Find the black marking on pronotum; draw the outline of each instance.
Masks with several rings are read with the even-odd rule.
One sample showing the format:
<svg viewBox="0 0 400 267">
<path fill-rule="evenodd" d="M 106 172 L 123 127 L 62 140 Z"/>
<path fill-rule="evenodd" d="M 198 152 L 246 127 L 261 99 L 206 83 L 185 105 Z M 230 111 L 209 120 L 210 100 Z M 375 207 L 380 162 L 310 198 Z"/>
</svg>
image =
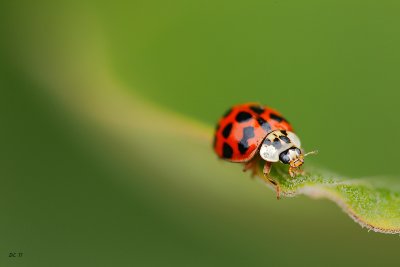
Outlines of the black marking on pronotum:
<svg viewBox="0 0 400 267">
<path fill-rule="evenodd" d="M 280 149 L 282 145 L 280 140 L 277 138 L 276 137 L 273 141 L 273 144 L 272 144 L 276 149 Z"/>
<path fill-rule="evenodd" d="M 285 130 L 281 130 L 281 133 L 286 136 L 287 136 L 287 131 Z"/>
<path fill-rule="evenodd" d="M 246 112 L 239 112 L 236 116 L 236 118 L 235 118 L 237 122 L 242 123 L 240 122 L 244 122 L 250 119 L 251 117 L 252 119 L 252 115 L 250 113 Z"/>
<path fill-rule="evenodd" d="M 248 140 L 254 137 L 255 136 L 254 132 L 254 128 L 252 127 L 245 127 L 243 130 L 243 136 L 241 140 L 240 140 L 238 144 L 238 148 L 241 154 L 245 154 L 249 147 L 248 142 Z"/>
<path fill-rule="evenodd" d="M 256 113 L 260 115 L 261 114 L 264 112 L 264 108 L 260 106 L 250 106 L 249 108 Z"/>
<path fill-rule="evenodd" d="M 271 140 L 267 138 L 266 137 L 263 143 L 266 145 L 271 145 Z"/>
<path fill-rule="evenodd" d="M 292 141 L 286 136 L 280 136 L 280 139 L 284 142 L 288 144 Z"/>
<path fill-rule="evenodd" d="M 269 115 L 271 119 L 272 119 L 279 122 L 286 121 L 286 119 L 276 114 L 272 113 Z"/>
<path fill-rule="evenodd" d="M 229 116 L 232 111 L 232 108 L 231 108 L 225 112 L 223 116 L 224 117 L 225 117 Z"/>
<path fill-rule="evenodd" d="M 269 132 L 271 129 L 271 128 L 268 122 L 263 119 L 262 117 L 259 117 L 258 116 L 257 121 L 259 124 L 265 131 Z"/>
<path fill-rule="evenodd" d="M 228 123 L 230 124 L 227 124 L 224 128 L 222 132 L 222 134 L 224 138 L 228 138 L 229 134 L 230 135 L 232 128 L 232 123 Z"/>
<path fill-rule="evenodd" d="M 223 157 L 226 158 L 232 158 L 233 153 L 233 149 L 232 148 L 229 144 L 225 143 L 223 145 Z"/>
</svg>

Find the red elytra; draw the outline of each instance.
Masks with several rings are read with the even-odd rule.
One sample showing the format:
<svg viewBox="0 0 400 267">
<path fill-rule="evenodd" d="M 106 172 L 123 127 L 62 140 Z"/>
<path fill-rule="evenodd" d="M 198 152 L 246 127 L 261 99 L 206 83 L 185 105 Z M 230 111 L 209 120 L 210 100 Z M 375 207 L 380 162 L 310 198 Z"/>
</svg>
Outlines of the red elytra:
<svg viewBox="0 0 400 267">
<path fill-rule="evenodd" d="M 257 103 L 247 103 L 234 106 L 226 112 L 224 116 L 220 119 L 215 132 L 214 141 L 214 149 L 216 153 L 220 158 L 233 162 L 248 162 L 254 157 L 266 135 L 273 130 L 282 130 L 293 131 L 293 129 L 289 122 L 277 111 L 269 107 L 261 105 Z"/>
</svg>

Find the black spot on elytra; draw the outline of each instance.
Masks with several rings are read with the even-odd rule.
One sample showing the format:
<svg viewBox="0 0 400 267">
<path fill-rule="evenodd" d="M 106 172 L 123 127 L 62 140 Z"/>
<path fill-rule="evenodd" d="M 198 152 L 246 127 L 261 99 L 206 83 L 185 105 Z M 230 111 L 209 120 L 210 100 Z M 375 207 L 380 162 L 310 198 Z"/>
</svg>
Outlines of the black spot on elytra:
<svg viewBox="0 0 400 267">
<path fill-rule="evenodd" d="M 252 115 L 250 113 L 246 112 L 239 112 L 236 116 L 236 118 L 235 118 L 237 122 L 242 123 L 240 122 L 244 122 L 250 119 L 251 117 L 252 119 Z"/>
<path fill-rule="evenodd" d="M 238 144 L 238 148 L 241 154 L 245 154 L 249 147 L 248 142 L 248 140 L 254 137 L 255 136 L 254 132 L 254 128 L 252 127 L 245 127 L 243 130 L 243 136 L 241 140 L 240 140 Z"/>
<path fill-rule="evenodd" d="M 223 116 L 224 118 L 228 116 L 229 116 L 232 111 L 232 108 L 231 108 L 225 112 Z"/>
<path fill-rule="evenodd" d="M 223 145 L 223 157 L 229 159 L 230 157 L 231 159 L 233 154 L 233 150 L 232 148 L 229 144 L 225 143 Z"/>
<path fill-rule="evenodd" d="M 256 113 L 260 115 L 261 114 L 264 112 L 264 108 L 263 108 L 260 106 L 250 106 L 249 108 Z"/>
<path fill-rule="evenodd" d="M 248 140 L 249 139 L 254 137 L 255 136 L 254 132 L 254 128 L 250 126 L 251 127 L 245 127 L 243 130 L 243 136 L 242 140 L 247 142 Z"/>
<path fill-rule="evenodd" d="M 259 117 L 258 116 L 257 121 L 262 128 L 267 132 L 271 131 L 271 128 L 268 122 L 266 122 L 263 118 Z"/>
<path fill-rule="evenodd" d="M 284 142 L 288 144 L 292 141 L 286 136 L 281 136 L 280 139 Z"/>
<path fill-rule="evenodd" d="M 240 142 L 238 144 L 238 148 L 240 152 L 242 155 L 245 154 L 248 149 L 248 145 L 247 147 L 243 144 Z"/>
<path fill-rule="evenodd" d="M 227 124 L 224 128 L 222 132 L 222 135 L 225 137 L 223 138 L 228 138 L 229 134 L 230 135 L 232 128 L 232 123 L 228 123 L 230 124 Z"/>
<path fill-rule="evenodd" d="M 276 114 L 272 113 L 269 115 L 271 119 L 272 119 L 279 122 L 286 121 L 286 119 Z"/>
<path fill-rule="evenodd" d="M 273 141 L 273 145 L 276 149 L 280 149 L 282 145 L 279 139 L 277 138 L 276 137 Z"/>
</svg>

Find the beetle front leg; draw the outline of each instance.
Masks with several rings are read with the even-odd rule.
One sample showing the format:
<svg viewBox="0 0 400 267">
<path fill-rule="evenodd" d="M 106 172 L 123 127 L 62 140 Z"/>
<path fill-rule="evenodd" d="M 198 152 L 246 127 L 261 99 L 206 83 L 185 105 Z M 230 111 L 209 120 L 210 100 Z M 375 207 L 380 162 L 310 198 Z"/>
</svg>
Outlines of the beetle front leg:
<svg viewBox="0 0 400 267">
<path fill-rule="evenodd" d="M 296 177 L 298 175 L 305 175 L 305 171 L 301 169 L 298 167 L 291 167 L 290 165 L 289 170 L 289 174 L 291 177 L 292 178 Z"/>
<path fill-rule="evenodd" d="M 263 174 L 264 181 L 265 181 L 271 184 L 275 187 L 277 196 L 278 201 L 280 198 L 280 187 L 278 183 L 273 179 L 272 178 L 270 175 L 271 168 L 272 164 L 271 162 L 266 161 L 263 170 Z"/>
<path fill-rule="evenodd" d="M 291 178 L 294 178 L 296 175 L 296 168 L 294 168 L 290 166 L 289 169 L 289 174 Z"/>
</svg>

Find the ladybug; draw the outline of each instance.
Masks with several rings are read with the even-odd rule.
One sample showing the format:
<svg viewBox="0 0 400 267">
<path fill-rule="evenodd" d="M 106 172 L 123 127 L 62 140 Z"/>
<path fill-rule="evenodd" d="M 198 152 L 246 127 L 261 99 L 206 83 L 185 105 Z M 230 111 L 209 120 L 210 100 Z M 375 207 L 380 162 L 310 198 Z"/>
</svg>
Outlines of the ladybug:
<svg viewBox="0 0 400 267">
<path fill-rule="evenodd" d="M 213 146 L 216 153 L 220 158 L 231 162 L 244 163 L 244 171 L 252 169 L 252 177 L 258 172 L 258 163 L 261 159 L 265 161 L 263 172 L 265 180 L 275 186 L 279 199 L 279 184 L 269 176 L 272 163 L 280 161 L 285 164 L 289 164 L 289 176 L 294 177 L 302 172 L 300 168 L 304 162 L 304 157 L 309 154 L 316 153 L 315 151 L 305 154 L 301 147 L 300 139 L 294 132 L 290 123 L 277 111 L 269 107 L 254 103 L 238 104 L 228 110 L 219 121 L 215 131 L 214 141 Z"/>
</svg>

